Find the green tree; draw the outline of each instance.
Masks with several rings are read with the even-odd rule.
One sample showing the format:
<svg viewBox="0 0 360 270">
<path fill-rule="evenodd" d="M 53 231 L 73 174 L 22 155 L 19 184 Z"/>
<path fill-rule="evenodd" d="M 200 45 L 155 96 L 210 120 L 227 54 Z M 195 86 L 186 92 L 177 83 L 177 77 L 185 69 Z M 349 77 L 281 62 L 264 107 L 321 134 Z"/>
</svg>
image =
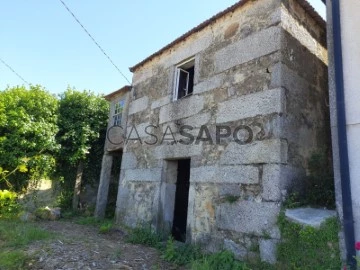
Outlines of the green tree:
<svg viewBox="0 0 360 270">
<path fill-rule="evenodd" d="M 72 204 L 73 209 L 77 209 L 79 204 L 79 198 L 83 175 L 84 167 L 89 156 L 90 151 L 99 140 L 101 132 L 106 130 L 108 115 L 108 103 L 100 96 L 88 91 L 84 91 L 80 92 L 69 88 L 60 96 L 59 117 L 59 126 L 58 141 L 61 145 L 60 153 L 60 157 L 63 161 L 63 167 L 66 163 L 77 167 Z"/>
<path fill-rule="evenodd" d="M 38 179 L 47 175 L 54 167 L 55 161 L 53 155 L 58 148 L 55 137 L 58 130 L 57 125 L 57 119 L 58 99 L 40 86 L 32 86 L 28 89 L 23 86 L 12 87 L 0 92 L 0 166 L 4 170 L 12 172 L 8 177 L 8 181 L 14 189 L 19 190 L 26 186 L 28 180 L 33 179 Z M 0 185 L 4 185 L 4 181 Z"/>
</svg>

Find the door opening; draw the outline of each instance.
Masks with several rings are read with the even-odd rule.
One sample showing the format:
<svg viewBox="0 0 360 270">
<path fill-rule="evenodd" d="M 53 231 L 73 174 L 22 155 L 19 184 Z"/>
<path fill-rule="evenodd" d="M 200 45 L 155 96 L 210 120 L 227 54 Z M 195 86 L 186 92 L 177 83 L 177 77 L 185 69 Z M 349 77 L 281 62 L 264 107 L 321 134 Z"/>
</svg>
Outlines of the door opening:
<svg viewBox="0 0 360 270">
<path fill-rule="evenodd" d="M 190 183 L 190 159 L 185 159 L 183 160 L 178 160 L 177 173 L 176 189 L 175 196 L 175 201 L 173 222 L 172 229 L 172 235 L 175 240 L 185 242 L 186 238 L 186 231 L 188 208 L 189 191 Z"/>
<path fill-rule="evenodd" d="M 109 184 L 108 198 L 106 208 L 105 217 L 108 218 L 113 218 L 115 213 L 117 196 L 118 190 L 119 181 L 121 164 L 122 156 L 122 151 L 120 151 L 112 153 L 113 159 L 111 168 L 111 172 Z"/>
</svg>

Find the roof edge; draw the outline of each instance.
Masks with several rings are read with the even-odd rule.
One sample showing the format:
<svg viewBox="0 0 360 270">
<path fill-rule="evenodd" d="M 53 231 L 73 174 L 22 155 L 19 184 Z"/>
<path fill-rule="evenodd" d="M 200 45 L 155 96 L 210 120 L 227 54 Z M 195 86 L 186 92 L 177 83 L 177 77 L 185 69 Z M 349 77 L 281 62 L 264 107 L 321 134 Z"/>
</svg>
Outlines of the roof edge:
<svg viewBox="0 0 360 270">
<path fill-rule="evenodd" d="M 125 85 L 125 86 L 111 93 L 104 96 L 104 99 L 108 101 L 110 101 L 113 97 L 122 92 L 126 91 L 130 91 L 132 88 L 133 87 L 129 85 Z"/>
<path fill-rule="evenodd" d="M 156 52 L 152 54 L 137 64 L 129 68 L 130 71 L 133 72 L 154 58 L 160 55 L 170 48 L 184 40 L 193 34 L 202 30 L 213 23 L 218 19 L 231 12 L 244 5 L 248 2 L 253 0 L 240 0 L 240 1 L 213 16 L 190 30 L 173 41 Z M 307 0 L 296 0 L 303 9 L 322 27 L 326 27 L 326 23 L 324 20 L 317 12 Z"/>
</svg>

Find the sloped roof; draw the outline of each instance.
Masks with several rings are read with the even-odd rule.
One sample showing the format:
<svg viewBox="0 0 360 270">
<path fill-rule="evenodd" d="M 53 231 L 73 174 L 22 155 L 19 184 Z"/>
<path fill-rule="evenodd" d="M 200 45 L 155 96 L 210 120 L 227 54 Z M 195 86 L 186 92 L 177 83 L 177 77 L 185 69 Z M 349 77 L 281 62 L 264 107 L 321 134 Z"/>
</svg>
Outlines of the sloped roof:
<svg viewBox="0 0 360 270">
<path fill-rule="evenodd" d="M 131 90 L 132 86 L 127 85 L 109 94 L 104 96 L 104 100 L 105 99 L 108 101 L 110 101 L 113 97 L 122 92 L 129 91 Z"/>
<path fill-rule="evenodd" d="M 209 25 L 213 23 L 218 19 L 244 5 L 248 2 L 253 0 L 240 0 L 240 1 L 213 16 L 192 29 L 176 39 L 158 51 L 146 58 L 142 61 L 132 67 L 129 68 L 132 73 L 147 62 L 158 56 L 170 48 L 184 40 L 191 35 L 202 30 Z M 326 26 L 326 22 L 322 18 L 315 10 L 307 0 L 296 0 L 303 9 L 319 24 L 324 27 Z"/>
</svg>

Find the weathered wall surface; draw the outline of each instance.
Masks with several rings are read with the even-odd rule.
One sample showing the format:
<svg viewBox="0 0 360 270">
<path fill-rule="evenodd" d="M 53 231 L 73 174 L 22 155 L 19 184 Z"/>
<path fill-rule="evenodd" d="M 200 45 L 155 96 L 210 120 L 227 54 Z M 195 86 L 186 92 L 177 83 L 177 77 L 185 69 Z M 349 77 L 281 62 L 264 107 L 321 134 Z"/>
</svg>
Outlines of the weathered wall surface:
<svg viewBox="0 0 360 270">
<path fill-rule="evenodd" d="M 126 89 L 111 98 L 110 103 L 110 111 L 109 116 L 107 140 L 105 142 L 105 152 L 112 151 L 123 148 L 122 138 L 126 132 L 126 128 L 127 118 L 129 110 L 129 102 L 130 94 Z M 123 110 L 122 117 L 121 121 L 123 128 L 119 128 L 113 127 L 114 123 L 115 105 L 123 99 L 125 105 Z"/>
<path fill-rule="evenodd" d="M 117 221 L 132 226 L 143 223 L 151 224 L 154 228 L 168 230 L 171 226 L 174 205 L 173 198 L 176 180 L 173 171 L 173 159 L 191 158 L 190 183 L 187 228 L 187 240 L 205 244 L 209 250 L 216 250 L 222 246 L 233 251 L 238 257 L 257 256 L 252 250 L 273 249 L 280 237 L 276 222 L 284 195 L 296 185 L 301 185 L 301 179 L 306 170 L 306 160 L 311 152 L 328 141 L 327 127 L 323 122 L 327 120 L 326 95 L 326 51 L 320 42 L 325 32 L 293 1 L 265 0 L 250 2 L 188 38 L 136 70 L 134 74 L 127 126 L 127 136 L 134 139 L 127 142 L 124 151 L 117 205 Z M 190 96 L 173 102 L 173 92 L 175 67 L 180 61 L 195 56 L 194 93 Z M 176 139 L 180 139 L 179 128 L 183 125 L 190 125 L 195 128 L 189 133 L 197 135 L 202 125 L 208 125 L 214 144 L 203 141 L 186 145 L 176 142 L 167 141 L 160 143 L 164 131 L 170 127 Z M 220 143 L 215 143 L 216 125 L 227 125 L 233 130 L 240 125 L 250 128 L 253 136 L 247 143 L 237 144 L 232 138 L 222 139 Z M 141 141 L 130 131 L 130 126 L 136 126 Z M 239 135 L 245 142 L 248 135 L 245 131 Z M 159 141 L 151 146 L 155 139 L 149 133 L 156 135 Z M 144 131 L 149 124 L 154 126 Z M 308 37 L 312 38 L 311 42 L 306 41 Z"/>
</svg>

